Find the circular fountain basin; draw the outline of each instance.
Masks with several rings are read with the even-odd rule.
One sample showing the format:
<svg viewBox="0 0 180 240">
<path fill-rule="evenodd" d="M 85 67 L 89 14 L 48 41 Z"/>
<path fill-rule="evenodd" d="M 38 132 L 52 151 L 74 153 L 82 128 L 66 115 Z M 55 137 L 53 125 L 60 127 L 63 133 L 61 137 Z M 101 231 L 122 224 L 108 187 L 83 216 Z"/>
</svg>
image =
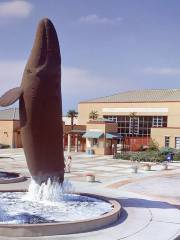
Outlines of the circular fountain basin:
<svg viewBox="0 0 180 240">
<path fill-rule="evenodd" d="M 21 182 L 26 180 L 25 176 L 22 176 L 21 174 L 13 172 L 0 171 L 0 184 L 14 183 Z"/>
<path fill-rule="evenodd" d="M 60 203 L 50 202 L 32 202 L 23 197 L 24 191 L 0 191 L 0 206 L 4 206 L 0 208 L 0 235 L 10 237 L 28 237 L 70 234 L 90 231 L 106 227 L 118 220 L 120 215 L 121 207 L 117 201 L 109 199 L 105 197 L 97 195 L 81 193 L 75 194 L 65 194 L 63 199 Z"/>
</svg>

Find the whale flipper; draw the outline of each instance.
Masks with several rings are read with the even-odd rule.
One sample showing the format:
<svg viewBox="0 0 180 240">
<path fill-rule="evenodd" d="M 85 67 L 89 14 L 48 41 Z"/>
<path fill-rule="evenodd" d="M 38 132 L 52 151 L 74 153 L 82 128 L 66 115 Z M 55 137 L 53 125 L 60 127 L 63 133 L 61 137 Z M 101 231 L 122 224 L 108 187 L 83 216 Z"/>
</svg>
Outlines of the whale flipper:
<svg viewBox="0 0 180 240">
<path fill-rule="evenodd" d="M 21 87 L 18 87 L 14 88 L 8 91 L 0 97 L 0 106 L 3 107 L 8 106 L 14 103 L 19 99 L 23 92 L 22 88 Z"/>
</svg>

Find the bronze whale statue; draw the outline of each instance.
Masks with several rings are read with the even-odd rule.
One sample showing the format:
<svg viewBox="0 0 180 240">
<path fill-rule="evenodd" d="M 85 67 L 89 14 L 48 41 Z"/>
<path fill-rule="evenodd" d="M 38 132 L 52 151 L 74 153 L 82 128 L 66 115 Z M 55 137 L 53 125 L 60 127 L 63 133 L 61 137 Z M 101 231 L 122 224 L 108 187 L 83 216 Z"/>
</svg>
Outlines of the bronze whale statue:
<svg viewBox="0 0 180 240">
<path fill-rule="evenodd" d="M 63 142 L 62 113 L 61 86 L 61 58 L 59 44 L 57 34 L 52 22 L 48 19 L 42 19 L 38 26 L 34 43 L 32 50 L 23 74 L 21 86 L 10 90 L 3 95 L 0 99 L 0 107 L 9 106 L 19 99 L 20 122 L 22 142 L 29 170 L 32 177 L 36 182 L 40 184 L 50 178 L 55 178 L 62 183 L 64 179 L 64 165 Z"/>
</svg>

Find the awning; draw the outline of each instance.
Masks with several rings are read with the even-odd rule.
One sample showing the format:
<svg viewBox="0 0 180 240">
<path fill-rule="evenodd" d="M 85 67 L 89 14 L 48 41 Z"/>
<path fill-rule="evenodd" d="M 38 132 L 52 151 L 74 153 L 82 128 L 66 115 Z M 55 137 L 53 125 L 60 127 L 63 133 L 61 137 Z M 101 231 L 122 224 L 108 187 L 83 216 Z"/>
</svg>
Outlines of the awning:
<svg viewBox="0 0 180 240">
<path fill-rule="evenodd" d="M 123 137 L 118 133 L 106 133 L 106 139 L 120 139 Z"/>
<path fill-rule="evenodd" d="M 91 131 L 86 132 L 82 137 L 85 138 L 96 138 L 97 139 L 103 136 L 103 133 L 101 132 Z"/>
</svg>

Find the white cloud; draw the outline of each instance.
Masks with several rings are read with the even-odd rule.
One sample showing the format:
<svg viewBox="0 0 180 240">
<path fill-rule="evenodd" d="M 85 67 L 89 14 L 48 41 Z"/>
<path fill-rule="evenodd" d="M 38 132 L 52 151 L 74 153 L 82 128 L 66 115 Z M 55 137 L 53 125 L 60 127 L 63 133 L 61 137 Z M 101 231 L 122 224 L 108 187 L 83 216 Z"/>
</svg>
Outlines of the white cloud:
<svg viewBox="0 0 180 240">
<path fill-rule="evenodd" d="M 28 16 L 31 12 L 33 7 L 32 4 L 26 1 L 22 0 L 14 0 L 12 1 L 5 1 L 0 3 L 0 18 L 24 18 Z"/>
<path fill-rule="evenodd" d="M 136 83 L 131 83 L 133 82 L 128 79 L 123 79 L 119 77 L 118 78 L 114 78 L 110 76 L 106 76 L 102 74 L 101 75 L 86 69 L 77 68 L 73 67 L 63 67 L 62 70 L 62 90 L 63 102 L 66 109 L 68 104 L 71 108 L 75 108 L 80 101 L 83 101 L 95 98 L 97 98 L 114 94 L 121 91 L 126 90 L 132 89 L 136 87 Z"/>
<path fill-rule="evenodd" d="M 167 76 L 172 75 L 180 75 L 180 68 L 173 68 L 169 67 L 159 68 L 148 67 L 143 69 L 143 73 L 155 75 L 162 75 L 166 76 L 167 74 Z"/>
<path fill-rule="evenodd" d="M 116 18 L 100 17 L 98 15 L 94 14 L 89 14 L 91 15 L 83 16 L 79 19 L 80 24 L 81 23 L 94 24 L 112 24 L 112 25 L 116 24 L 121 23 L 122 19 L 123 18 L 118 17 Z"/>
<path fill-rule="evenodd" d="M 78 103 L 81 101 L 93 98 L 102 97 L 100 96 L 110 95 L 122 90 L 132 89 L 134 87 L 132 83 L 126 79 L 115 79 L 101 75 L 95 73 L 89 70 L 75 67 L 62 66 L 62 91 L 64 111 L 65 113 L 69 109 L 76 108 Z M 0 96 L 8 90 L 14 87 L 20 86 L 24 69 L 27 60 L 0 60 L 0 70 L 1 68 L 0 75 Z"/>
<path fill-rule="evenodd" d="M 0 95 L 1 95 L 7 90 L 14 87 L 20 86 L 21 82 L 22 75 L 25 65 L 25 61 L 21 60 L 18 61 L 14 60 L 8 60 L 6 61 L 0 60 L 0 70 L 1 68 L 0 75 L 0 87 L 1 85 L 0 91 Z"/>
<path fill-rule="evenodd" d="M 118 89 L 117 84 L 118 80 L 116 79 L 110 79 L 104 76 L 101 76 L 86 69 L 77 68 L 73 67 L 63 67 L 62 70 L 62 86 L 64 91 L 69 94 L 75 94 L 78 96 L 82 96 L 82 98 L 86 98 L 87 99 L 93 97 L 98 97 L 102 96 L 105 92 L 117 91 Z M 121 86 L 120 82 L 124 82 L 120 80 L 119 81 L 119 86 Z"/>
<path fill-rule="evenodd" d="M 97 85 L 98 81 L 102 81 L 102 77 L 98 77 L 91 73 L 90 71 L 79 68 L 71 67 L 64 67 L 63 65 L 62 70 L 62 86 L 64 95 L 68 95 L 73 94 L 73 95 L 86 94 L 97 90 Z M 0 92 L 0 96 L 5 91 L 11 88 L 19 86 L 21 83 L 22 76 L 26 62 L 26 60 L 0 60 L 0 87 L 1 85 Z M 106 79 L 104 85 L 109 85 L 112 83 L 106 83 Z"/>
</svg>

